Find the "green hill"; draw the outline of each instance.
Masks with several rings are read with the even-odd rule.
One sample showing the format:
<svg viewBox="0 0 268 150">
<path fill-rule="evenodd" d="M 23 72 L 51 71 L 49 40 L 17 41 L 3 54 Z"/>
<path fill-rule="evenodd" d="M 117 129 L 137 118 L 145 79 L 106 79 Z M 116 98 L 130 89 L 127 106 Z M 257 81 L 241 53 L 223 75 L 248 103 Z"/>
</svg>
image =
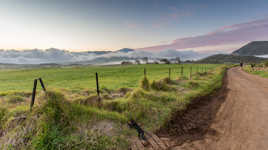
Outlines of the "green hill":
<svg viewBox="0 0 268 150">
<path fill-rule="evenodd" d="M 235 55 L 246 56 L 263 55 L 267 55 L 268 53 L 268 41 L 253 41 L 237 50 L 232 53 L 233 54 Z"/>
<path fill-rule="evenodd" d="M 220 54 L 216 54 L 218 55 L 213 55 L 205 58 L 196 62 L 201 63 L 212 63 L 216 64 L 227 63 L 239 63 L 241 61 L 247 63 L 257 63 L 261 62 L 265 60 L 268 60 L 266 59 L 253 56 L 240 56 L 234 55 Z"/>
</svg>

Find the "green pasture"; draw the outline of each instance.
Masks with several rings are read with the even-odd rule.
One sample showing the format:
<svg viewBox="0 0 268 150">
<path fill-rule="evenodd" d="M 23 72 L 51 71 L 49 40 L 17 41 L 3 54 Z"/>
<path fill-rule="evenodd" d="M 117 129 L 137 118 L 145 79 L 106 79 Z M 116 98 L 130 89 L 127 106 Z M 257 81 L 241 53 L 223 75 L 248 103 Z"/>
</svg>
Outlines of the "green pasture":
<svg viewBox="0 0 268 150">
<path fill-rule="evenodd" d="M 13 91 L 31 91 L 33 86 L 33 79 L 41 77 L 48 88 L 61 88 L 74 90 L 87 89 L 95 89 L 96 84 L 95 77 L 95 73 L 98 72 L 99 76 L 100 88 L 116 89 L 125 87 L 128 88 L 135 88 L 139 86 L 139 82 L 142 78 L 144 73 L 144 67 L 147 71 L 147 76 L 149 80 L 158 80 L 163 78 L 168 77 L 169 68 L 171 68 L 171 78 L 175 79 L 181 76 L 181 68 L 183 65 L 183 76 L 189 77 L 190 66 L 192 68 L 192 72 L 196 73 L 197 71 L 202 72 L 210 70 L 218 66 L 219 65 L 191 64 L 185 64 L 181 65 L 175 64 L 149 64 L 145 65 L 107 66 L 94 66 L 72 67 L 43 68 L 33 69 L 6 70 L 0 70 L 0 92 Z"/>
</svg>

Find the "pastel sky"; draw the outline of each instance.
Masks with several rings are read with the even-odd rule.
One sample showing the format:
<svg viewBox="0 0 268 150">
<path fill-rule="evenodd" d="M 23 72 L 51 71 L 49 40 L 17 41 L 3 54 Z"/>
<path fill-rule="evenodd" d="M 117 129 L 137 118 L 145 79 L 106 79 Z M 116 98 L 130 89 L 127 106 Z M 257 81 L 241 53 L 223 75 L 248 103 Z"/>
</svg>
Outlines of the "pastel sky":
<svg viewBox="0 0 268 150">
<path fill-rule="evenodd" d="M 45 49 L 53 47 L 75 51 L 88 50 L 115 50 L 126 47 L 130 48 L 156 51 L 168 49 L 205 51 L 216 50 L 221 50 L 230 51 L 235 49 L 246 43 L 255 40 L 268 40 L 268 0 L 0 0 L 0 49 L 32 49 L 34 48 Z"/>
</svg>

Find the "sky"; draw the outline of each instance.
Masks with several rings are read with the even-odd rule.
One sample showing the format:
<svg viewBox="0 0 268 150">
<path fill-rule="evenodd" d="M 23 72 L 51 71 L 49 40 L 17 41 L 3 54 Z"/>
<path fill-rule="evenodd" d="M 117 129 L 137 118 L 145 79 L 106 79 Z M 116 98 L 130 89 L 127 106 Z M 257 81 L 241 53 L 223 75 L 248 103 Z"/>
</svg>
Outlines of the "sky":
<svg viewBox="0 0 268 150">
<path fill-rule="evenodd" d="M 205 51 L 222 50 L 229 51 L 234 50 L 242 45 L 255 40 L 268 40 L 268 0 L 0 0 L 0 49 L 15 49 L 19 50 L 36 48 L 41 49 L 47 49 L 52 47 L 74 51 L 97 50 L 117 50 L 125 47 L 144 50 L 157 51 L 169 49 Z"/>
</svg>

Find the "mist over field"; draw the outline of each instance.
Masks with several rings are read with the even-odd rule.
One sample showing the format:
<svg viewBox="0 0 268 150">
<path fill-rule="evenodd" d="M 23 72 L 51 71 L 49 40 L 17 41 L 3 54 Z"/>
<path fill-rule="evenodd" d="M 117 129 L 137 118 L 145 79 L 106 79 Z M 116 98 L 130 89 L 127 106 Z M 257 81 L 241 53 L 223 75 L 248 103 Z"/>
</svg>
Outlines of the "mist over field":
<svg viewBox="0 0 268 150">
<path fill-rule="evenodd" d="M 200 59 L 213 54 L 219 53 L 221 52 L 202 52 L 188 51 L 166 50 L 158 52 L 143 51 L 139 50 L 127 49 L 127 48 L 115 51 L 93 51 L 77 52 L 73 52 L 52 48 L 44 50 L 37 49 L 19 51 L 17 50 L 0 50 L 0 63 L 9 64 L 46 64 L 50 63 L 65 64 L 75 63 L 80 64 L 119 64 L 123 61 L 128 60 L 133 61 L 137 59 L 141 59 L 145 57 L 149 57 L 149 61 L 153 61 L 158 59 L 165 58 L 171 59 L 173 58 L 180 57 L 181 60 L 195 60 Z"/>
</svg>

